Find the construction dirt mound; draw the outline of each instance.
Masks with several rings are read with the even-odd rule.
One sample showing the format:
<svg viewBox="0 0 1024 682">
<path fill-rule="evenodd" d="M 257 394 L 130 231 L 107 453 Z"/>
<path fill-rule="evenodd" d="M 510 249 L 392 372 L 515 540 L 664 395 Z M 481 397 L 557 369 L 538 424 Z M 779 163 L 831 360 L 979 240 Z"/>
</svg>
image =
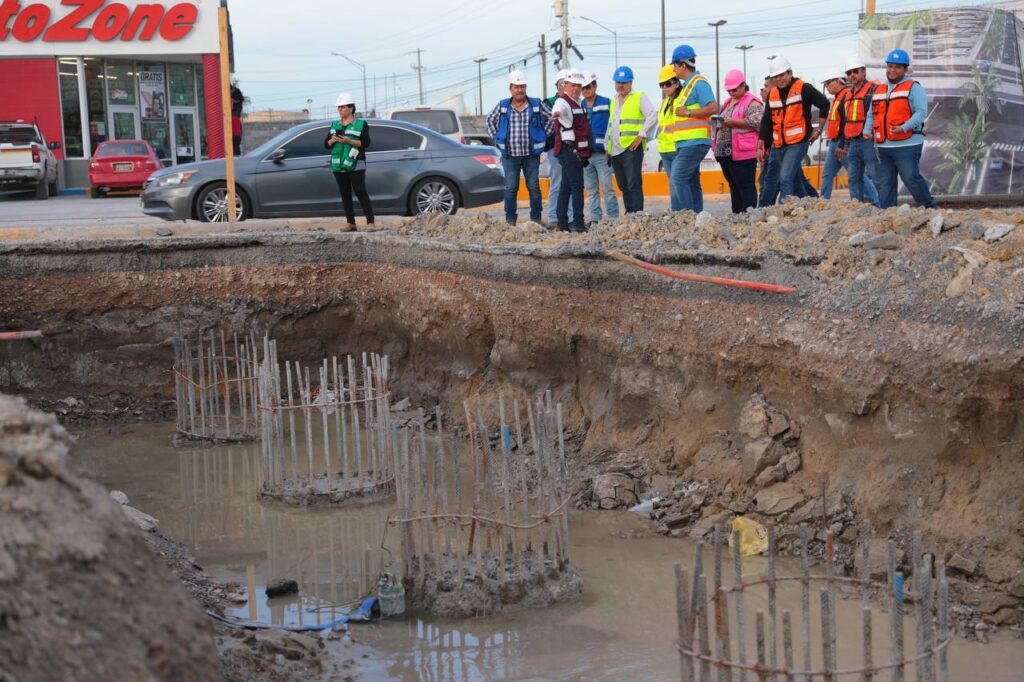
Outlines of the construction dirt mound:
<svg viewBox="0 0 1024 682">
<path fill-rule="evenodd" d="M 77 474 L 68 457 L 71 438 L 53 416 L 29 409 L 22 400 L 0 395 L 0 658 L 0 680 L 26 682 L 40 680 L 221 680 L 221 667 L 210 624 L 177 578 L 146 546 L 142 535 L 101 487 Z"/>
</svg>

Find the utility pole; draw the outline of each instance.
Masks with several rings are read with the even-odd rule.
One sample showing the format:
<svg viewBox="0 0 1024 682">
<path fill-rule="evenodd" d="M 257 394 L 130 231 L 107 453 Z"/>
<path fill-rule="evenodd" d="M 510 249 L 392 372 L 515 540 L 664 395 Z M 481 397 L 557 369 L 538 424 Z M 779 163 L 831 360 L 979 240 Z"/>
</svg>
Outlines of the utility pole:
<svg viewBox="0 0 1024 682">
<path fill-rule="evenodd" d="M 377 97 L 377 83 L 376 74 L 373 74 L 373 92 L 374 94 L 373 99 L 373 116 L 375 117 L 377 116 L 377 112 L 376 108 L 378 100 Z"/>
<path fill-rule="evenodd" d="M 725 19 L 709 23 L 708 25 L 715 28 L 715 45 L 716 67 L 716 101 L 721 101 L 720 92 L 720 64 L 719 41 L 719 28 L 728 22 Z"/>
<path fill-rule="evenodd" d="M 562 33 L 561 40 L 561 44 L 562 50 L 559 65 L 559 69 L 567 69 L 570 67 L 568 54 L 569 52 L 569 25 L 568 0 L 554 0 L 554 6 L 555 16 L 561 18 L 561 29 Z"/>
<path fill-rule="evenodd" d="M 538 52 L 541 64 L 542 72 L 542 93 L 545 97 L 547 94 L 547 75 L 546 62 L 547 56 L 546 37 L 543 33 L 538 44 L 539 52 Z"/>
<path fill-rule="evenodd" d="M 482 116 L 482 63 L 486 61 L 489 58 L 480 58 L 472 60 L 478 65 L 478 116 Z"/>
<path fill-rule="evenodd" d="M 744 76 L 747 77 L 747 50 L 751 49 L 754 45 L 743 44 L 745 45 L 736 46 L 736 49 L 741 50 L 743 54 L 743 68 Z"/>
<path fill-rule="evenodd" d="M 665 4 L 665 0 L 661 0 L 661 64 L 667 64 L 666 41 L 666 25 Z"/>
<path fill-rule="evenodd" d="M 417 56 L 417 64 L 412 66 L 413 69 L 417 71 L 419 87 L 419 104 L 422 105 L 424 104 L 423 92 L 422 73 L 425 67 L 422 66 L 421 59 L 421 54 L 424 50 L 418 48 L 414 52 Z M 408 54 L 413 54 L 413 52 L 409 52 Z"/>
</svg>

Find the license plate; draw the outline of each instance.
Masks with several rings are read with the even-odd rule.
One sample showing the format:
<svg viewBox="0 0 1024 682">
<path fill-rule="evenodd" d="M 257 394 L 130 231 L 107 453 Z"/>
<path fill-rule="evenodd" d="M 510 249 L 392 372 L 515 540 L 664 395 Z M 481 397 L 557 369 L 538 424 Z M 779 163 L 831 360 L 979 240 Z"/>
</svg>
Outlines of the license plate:
<svg viewBox="0 0 1024 682">
<path fill-rule="evenodd" d="M 134 163 L 114 163 L 113 166 L 115 172 L 131 172 L 134 168 Z"/>
</svg>

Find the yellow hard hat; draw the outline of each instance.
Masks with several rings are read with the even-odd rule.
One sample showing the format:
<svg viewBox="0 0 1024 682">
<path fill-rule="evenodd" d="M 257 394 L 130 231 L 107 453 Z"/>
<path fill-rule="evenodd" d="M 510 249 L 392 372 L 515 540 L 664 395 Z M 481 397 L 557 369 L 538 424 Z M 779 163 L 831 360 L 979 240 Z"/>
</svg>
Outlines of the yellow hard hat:
<svg viewBox="0 0 1024 682">
<path fill-rule="evenodd" d="M 673 79 L 677 79 L 674 69 L 672 65 L 665 65 L 660 69 L 659 74 L 659 83 L 663 83 Z"/>
</svg>

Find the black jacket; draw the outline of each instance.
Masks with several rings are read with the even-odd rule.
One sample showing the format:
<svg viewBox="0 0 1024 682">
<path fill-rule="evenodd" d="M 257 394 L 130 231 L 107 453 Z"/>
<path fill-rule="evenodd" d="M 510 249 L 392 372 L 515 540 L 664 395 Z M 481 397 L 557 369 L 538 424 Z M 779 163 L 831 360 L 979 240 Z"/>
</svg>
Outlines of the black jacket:
<svg viewBox="0 0 1024 682">
<path fill-rule="evenodd" d="M 801 94 L 804 118 L 806 122 L 806 131 L 805 140 L 810 138 L 811 130 L 811 106 L 819 108 L 819 122 L 827 121 L 830 105 L 828 99 L 810 83 L 804 82 Z M 764 115 L 762 119 L 759 131 L 759 139 L 764 142 L 766 149 L 771 148 L 773 144 L 773 126 L 770 105 L 766 100 Z M 792 83 L 785 88 L 780 88 L 780 98 L 784 102 L 788 97 Z"/>
</svg>

